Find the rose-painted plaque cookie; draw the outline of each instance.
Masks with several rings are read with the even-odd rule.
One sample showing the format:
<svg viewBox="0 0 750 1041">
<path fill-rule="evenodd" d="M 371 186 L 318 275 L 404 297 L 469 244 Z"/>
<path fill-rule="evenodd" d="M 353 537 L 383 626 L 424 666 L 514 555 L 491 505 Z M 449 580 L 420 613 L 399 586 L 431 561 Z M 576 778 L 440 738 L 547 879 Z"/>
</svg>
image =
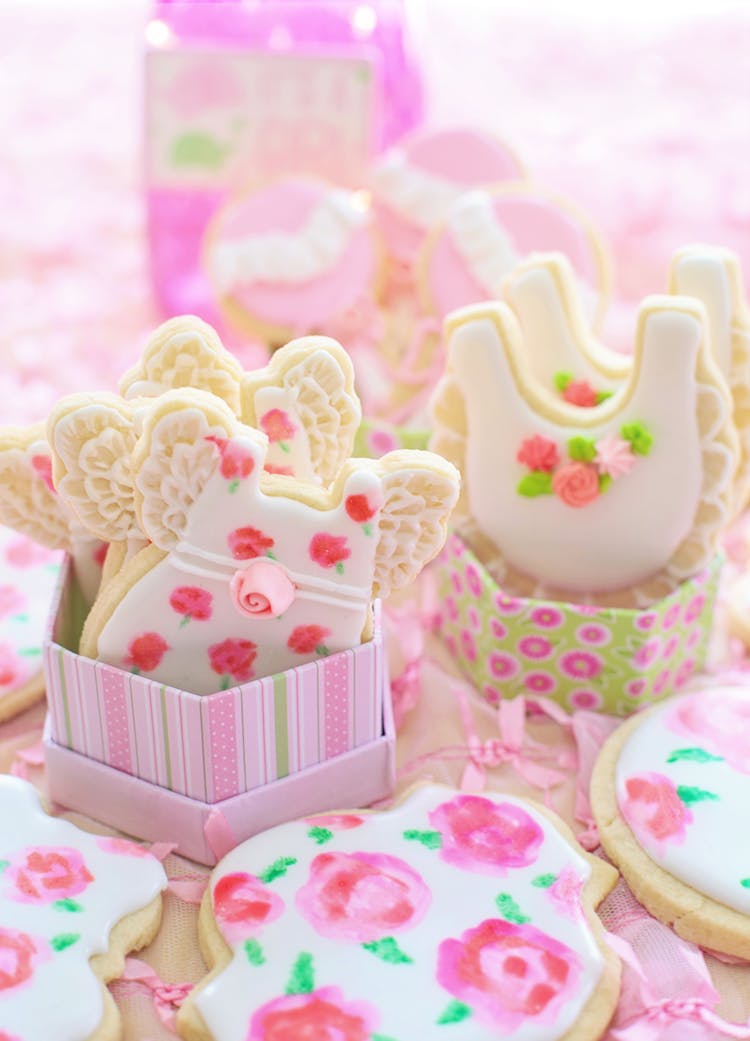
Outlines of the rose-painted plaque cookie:
<svg viewBox="0 0 750 1041">
<path fill-rule="evenodd" d="M 595 406 L 627 382 L 633 359 L 606 348 L 595 339 L 585 316 L 585 309 L 570 262 L 559 253 L 532 258 L 517 267 L 504 282 L 503 295 L 520 323 L 528 363 L 541 385 L 571 404 L 586 408 Z M 696 299 L 705 306 L 710 353 L 729 385 L 733 402 L 733 416 L 740 440 L 740 461 L 734 480 L 735 512 L 743 510 L 750 488 L 750 316 L 744 294 L 738 257 L 727 250 L 706 246 L 690 246 L 675 254 L 670 265 L 669 292 Z"/>
<path fill-rule="evenodd" d="M 591 779 L 591 804 L 604 849 L 622 873 L 637 899 L 656 917 L 673 926 L 678 934 L 707 948 L 750 960 L 750 837 L 746 826 L 750 796 L 750 686 L 718 686 L 675 697 L 632 719 L 615 732 L 602 748 Z"/>
<path fill-rule="evenodd" d="M 325 332 L 339 316 L 372 297 L 378 290 L 382 265 L 381 251 L 366 200 L 358 195 L 315 180 L 283 179 L 269 183 L 240 198 L 228 201 L 219 211 L 208 229 L 203 259 L 220 308 L 231 324 L 276 346 L 304 333 Z"/>
<path fill-rule="evenodd" d="M 570 203 L 531 185 L 515 184 L 467 192 L 453 203 L 444 220 L 428 237 L 420 255 L 418 276 L 422 301 L 426 311 L 441 318 L 463 306 L 499 297 L 503 280 L 521 260 L 535 252 L 559 252 L 568 258 L 576 275 L 589 318 L 600 319 L 607 299 L 608 270 L 600 240 L 586 218 Z"/>
<path fill-rule="evenodd" d="M 201 947 L 213 973 L 190 994 L 178 1017 L 178 1030 L 185 1041 L 297 1041 L 301 1038 L 353 1041 L 486 1041 L 502 1036 L 522 1041 L 591 1041 L 602 1036 L 617 1001 L 620 964 L 606 945 L 594 909 L 616 882 L 616 872 L 604 862 L 581 851 L 564 823 L 531 802 L 499 794 L 471 795 L 432 785 L 417 788 L 394 809 L 381 813 L 343 812 L 286 824 L 254 837 L 230 853 L 214 870 L 200 913 Z"/>
<path fill-rule="evenodd" d="M 519 160 L 505 143 L 488 134 L 466 127 L 433 131 L 421 131 L 402 140 L 382 157 L 373 170 L 372 181 L 373 202 L 378 224 L 391 259 L 407 267 L 415 262 L 425 236 L 430 229 L 444 218 L 452 203 L 469 188 L 523 179 L 524 171 Z"/>
<path fill-rule="evenodd" d="M 124 955 L 148 945 L 158 929 L 161 915 L 161 892 L 168 884 L 161 864 L 145 850 L 129 841 L 87 833 L 66 821 L 45 815 L 33 788 L 24 781 L 4 775 L 0 779 L 0 1025 L 2 1041 L 108 1041 L 120 1037 L 119 1012 L 105 984 L 121 974 Z"/>
<path fill-rule="evenodd" d="M 134 512 L 143 537 L 152 543 L 133 557 L 109 583 L 89 614 L 81 639 L 81 654 L 197 694 L 206 694 L 275 673 L 356 645 L 371 635 L 372 599 L 407 585 L 444 545 L 448 517 L 458 496 L 459 477 L 453 465 L 427 452 L 394 452 L 378 461 L 349 460 L 329 491 L 287 476 L 264 473 L 268 438 L 263 432 L 241 425 L 223 400 L 199 391 L 171 391 L 158 398 L 140 416 L 141 433 L 131 460 Z M 84 485 L 76 491 L 86 509 L 97 510 Z"/>
<path fill-rule="evenodd" d="M 731 512 L 733 479 L 739 445 L 732 419 L 732 404 L 724 379 L 710 356 L 703 306 L 690 297 L 648 297 L 640 308 L 633 364 L 622 390 L 589 409 L 563 401 L 541 387 L 527 360 L 522 332 L 513 311 L 504 303 L 477 304 L 455 313 L 446 321 L 447 369 L 435 393 L 432 448 L 456 463 L 463 474 L 462 513 L 486 543 L 482 557 L 508 594 L 560 600 L 585 598 L 614 607 L 642 607 L 659 600 L 710 562 Z"/>
</svg>

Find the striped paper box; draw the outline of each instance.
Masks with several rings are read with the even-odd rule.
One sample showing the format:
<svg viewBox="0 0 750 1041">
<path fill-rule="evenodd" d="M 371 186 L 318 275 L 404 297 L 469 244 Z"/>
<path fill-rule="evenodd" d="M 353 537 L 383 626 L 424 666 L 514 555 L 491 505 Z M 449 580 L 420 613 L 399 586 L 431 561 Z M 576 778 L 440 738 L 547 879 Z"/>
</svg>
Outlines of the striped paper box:
<svg viewBox="0 0 750 1041">
<path fill-rule="evenodd" d="M 215 803 L 268 784 L 369 743 L 382 736 L 383 693 L 386 665 L 377 603 L 375 613 L 375 630 L 372 641 L 320 660 L 211 695 L 198 696 L 75 654 L 83 618 L 80 600 L 69 565 L 63 569 L 44 651 L 51 738 L 56 744 L 141 779 L 202 802 Z"/>
</svg>

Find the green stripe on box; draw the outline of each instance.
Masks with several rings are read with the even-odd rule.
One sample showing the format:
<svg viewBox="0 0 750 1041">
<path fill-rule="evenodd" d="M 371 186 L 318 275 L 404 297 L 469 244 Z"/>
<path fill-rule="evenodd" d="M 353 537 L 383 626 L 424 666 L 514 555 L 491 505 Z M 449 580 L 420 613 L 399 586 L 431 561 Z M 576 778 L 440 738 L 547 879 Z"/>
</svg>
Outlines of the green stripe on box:
<svg viewBox="0 0 750 1041">
<path fill-rule="evenodd" d="M 273 675 L 274 713 L 274 721 L 276 754 L 277 778 L 286 777 L 289 773 L 288 721 L 287 716 L 287 684 L 284 674 Z"/>
<path fill-rule="evenodd" d="M 165 688 L 163 685 L 160 689 L 160 698 L 163 734 L 164 751 L 167 776 L 167 786 L 172 790 L 172 777 L 171 760 L 169 744 L 169 737 L 166 705 Z"/>
<path fill-rule="evenodd" d="M 58 662 L 64 713 L 67 742 L 67 747 L 72 748 L 72 731 L 66 681 L 64 671 L 64 650 L 61 648 L 58 653 Z"/>
</svg>

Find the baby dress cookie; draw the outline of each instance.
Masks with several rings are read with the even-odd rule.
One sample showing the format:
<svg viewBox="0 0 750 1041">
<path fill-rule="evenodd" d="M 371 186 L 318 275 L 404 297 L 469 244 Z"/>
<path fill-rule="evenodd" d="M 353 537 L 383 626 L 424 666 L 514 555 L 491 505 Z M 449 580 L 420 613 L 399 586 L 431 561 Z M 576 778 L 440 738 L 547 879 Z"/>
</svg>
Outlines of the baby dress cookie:
<svg viewBox="0 0 750 1041">
<path fill-rule="evenodd" d="M 105 984 L 122 973 L 124 955 L 150 944 L 160 925 L 161 895 L 167 883 L 162 865 L 142 848 L 126 840 L 90 834 L 61 819 L 51 818 L 42 811 L 35 790 L 26 782 L 7 776 L 0 776 L 0 904 L 0 1038 L 9 1041 L 113 1041 L 121 1036 L 118 1010 Z"/>
<path fill-rule="evenodd" d="M 202 951 L 213 971 L 191 994 L 178 1015 L 178 1030 L 185 1041 L 291 1041 L 334 1038 L 344 1041 L 482 1041 L 511 1036 L 518 1041 L 592 1041 L 601 1037 L 614 1010 L 619 988 L 619 963 L 606 944 L 594 909 L 615 884 L 617 873 L 602 861 L 583 852 L 561 820 L 528 801 L 499 794 L 467 795 L 433 785 L 418 788 L 392 810 L 381 813 L 345 812 L 285 824 L 247 840 L 214 869 L 199 918 Z"/>
<path fill-rule="evenodd" d="M 656 917 L 672 926 L 679 935 L 707 948 L 749 960 L 750 954 L 750 839 L 746 823 L 750 793 L 750 687 L 746 686 L 720 686 L 674 697 L 637 716 L 617 730 L 602 748 L 591 778 L 591 805 L 604 849 L 622 873 L 637 899 Z"/>
<path fill-rule="evenodd" d="M 159 397 L 141 417 L 142 432 L 132 457 L 135 509 L 142 535 L 153 543 L 130 560 L 97 600 L 82 633 L 80 653 L 195 693 L 208 693 L 292 667 L 359 643 L 370 636 L 372 599 L 409 583 L 444 544 L 448 517 L 458 495 L 458 475 L 451 465 L 427 452 L 394 452 L 379 461 L 351 460 L 342 468 L 330 492 L 285 476 L 264 474 L 267 435 L 240 424 L 222 400 L 198 391 L 173 391 Z M 76 494 L 87 496 L 83 485 Z"/>
<path fill-rule="evenodd" d="M 371 185 L 377 222 L 390 257 L 407 267 L 415 262 L 425 236 L 434 225 L 443 219 L 451 204 L 469 188 L 524 179 L 524 170 L 519 160 L 505 143 L 488 134 L 467 128 L 421 131 L 402 140 L 382 157 L 374 167 Z"/>
<path fill-rule="evenodd" d="M 535 252 L 559 252 L 567 257 L 576 273 L 589 317 L 597 321 L 602 317 L 608 288 L 608 268 L 600 239 L 586 217 L 571 203 L 532 185 L 513 184 L 469 191 L 453 203 L 444 220 L 429 236 L 420 255 L 418 277 L 422 302 L 425 311 L 442 318 L 459 307 L 499 297 L 503 280 L 521 260 Z"/>
<path fill-rule="evenodd" d="M 558 254 L 535 257 L 518 266 L 503 283 L 503 296 L 513 309 L 522 331 L 527 360 L 540 384 L 570 403 L 583 407 L 594 407 L 626 382 L 633 360 L 603 346 L 593 337 L 572 269 L 567 259 Z M 708 337 L 711 355 L 729 384 L 733 402 L 733 417 L 740 439 L 740 461 L 734 480 L 736 512 L 742 511 L 750 490 L 750 316 L 745 298 L 738 258 L 728 250 L 705 246 L 690 246 L 676 253 L 670 264 L 669 292 L 699 300 L 706 309 Z"/>
<path fill-rule="evenodd" d="M 272 182 L 238 199 L 232 199 L 221 208 L 208 229 L 204 254 L 206 269 L 220 308 L 231 324 L 276 346 L 304 333 L 325 331 L 337 316 L 372 298 L 378 289 L 382 267 L 380 250 L 370 212 L 358 195 L 315 180 L 285 179 Z"/>
<path fill-rule="evenodd" d="M 464 483 L 462 511 L 487 545 L 482 554 L 503 588 L 513 595 L 566 599 L 588 598 L 612 606 L 641 607 L 660 599 L 711 561 L 719 537 L 729 517 L 738 447 L 726 383 L 709 355 L 702 304 L 685 297 L 650 297 L 641 305 L 633 365 L 626 387 L 594 408 L 581 408 L 556 399 L 540 387 L 527 361 L 522 334 L 513 312 L 504 304 L 474 305 L 453 314 L 446 323 L 448 366 L 434 398 L 434 433 L 430 447 L 452 459 L 462 471 Z"/>
</svg>

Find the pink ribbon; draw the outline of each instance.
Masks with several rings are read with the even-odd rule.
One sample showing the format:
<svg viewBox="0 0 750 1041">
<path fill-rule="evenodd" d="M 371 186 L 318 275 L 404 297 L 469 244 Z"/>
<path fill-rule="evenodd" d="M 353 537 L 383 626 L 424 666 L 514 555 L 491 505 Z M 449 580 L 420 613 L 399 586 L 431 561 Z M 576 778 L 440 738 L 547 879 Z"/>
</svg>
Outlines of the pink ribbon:
<svg viewBox="0 0 750 1041">
<path fill-rule="evenodd" d="M 175 1033 L 175 1014 L 195 985 L 190 983 L 174 984 L 166 984 L 157 974 L 150 965 L 136 958 L 129 957 L 125 959 L 122 981 L 140 984 L 146 987 L 151 993 L 155 1009 L 161 1023 L 171 1032 Z"/>
<path fill-rule="evenodd" d="M 237 845 L 237 840 L 231 828 L 224 815 L 218 808 L 214 807 L 211 810 L 204 826 L 204 835 L 211 850 L 217 860 L 221 859 Z"/>
<path fill-rule="evenodd" d="M 29 780 L 29 767 L 39 768 L 44 765 L 44 749 L 42 740 L 38 740 L 33 744 L 26 748 L 17 751 L 10 769 L 11 774 L 22 779 Z"/>
<path fill-rule="evenodd" d="M 200 905 L 209 881 L 208 876 L 186 875 L 184 876 L 169 876 L 168 883 L 168 888 L 177 898 L 186 903 Z"/>
</svg>

